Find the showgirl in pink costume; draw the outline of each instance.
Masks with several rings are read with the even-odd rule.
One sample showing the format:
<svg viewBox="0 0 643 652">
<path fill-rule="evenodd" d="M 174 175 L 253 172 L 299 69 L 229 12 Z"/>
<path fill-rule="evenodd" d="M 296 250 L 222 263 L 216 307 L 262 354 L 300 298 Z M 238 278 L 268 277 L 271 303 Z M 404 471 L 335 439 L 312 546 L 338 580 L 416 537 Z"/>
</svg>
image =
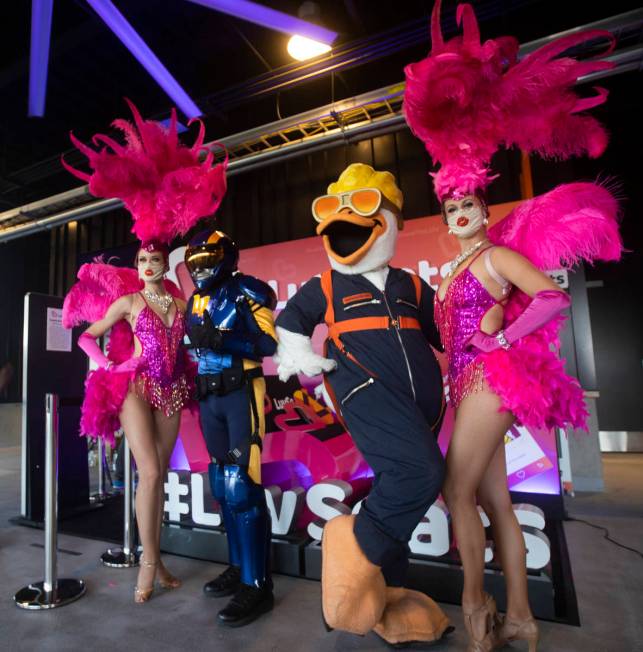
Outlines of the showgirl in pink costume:
<svg viewBox="0 0 643 652">
<path fill-rule="evenodd" d="M 65 299 L 63 317 L 66 327 L 87 321 L 92 324 L 79 338 L 79 345 L 99 367 L 88 376 L 81 420 L 81 433 L 113 441 L 114 430 L 123 428 L 137 465 L 136 511 L 138 528 L 144 551 L 134 597 L 136 603 L 146 602 L 151 596 L 157 571 L 161 586 L 174 589 L 182 584 L 165 567 L 160 558 L 160 530 L 164 503 L 163 480 L 178 433 L 181 411 L 190 399 L 193 370 L 182 346 L 185 330 L 185 303 L 177 286 L 163 279 L 168 268 L 168 244 L 175 236 L 185 233 L 201 218 L 216 210 L 225 192 L 225 163 L 212 167 L 213 154 L 208 152 L 203 162 L 199 162 L 204 136 L 203 124 L 194 145 L 189 148 L 178 141 L 174 110 L 167 130 L 157 123 L 143 120 L 134 105 L 128 102 L 134 117 L 134 125 L 122 119 L 113 124 L 124 133 L 127 142 L 123 145 L 104 135 L 94 135 L 93 144 L 103 147 L 96 151 L 72 137 L 72 141 L 88 157 L 93 173 L 89 175 L 63 164 L 70 172 L 89 183 L 90 191 L 96 196 L 121 198 L 135 221 L 132 230 L 142 241 L 136 257 L 136 269 L 118 268 L 99 261 L 80 267 L 78 280 Z M 110 331 L 110 339 L 106 356 L 95 340 Z"/>
<path fill-rule="evenodd" d="M 504 435 L 514 421 L 541 427 L 584 427 L 587 414 L 579 382 L 565 374 L 562 361 L 557 357 L 562 310 L 569 306 L 569 299 L 543 271 L 583 260 L 618 260 L 622 248 L 617 225 L 617 202 L 606 188 L 590 183 L 563 184 L 543 196 L 525 201 L 487 233 L 488 212 L 483 191 L 492 179 L 488 161 L 499 146 L 518 146 L 525 152 L 563 158 L 584 153 L 599 157 L 608 142 L 605 131 L 592 117 L 580 113 L 605 101 L 608 92 L 599 88 L 593 97 L 580 99 L 573 90 L 578 77 L 612 66 L 597 60 L 581 62 L 559 55 L 576 44 L 599 38 L 614 41 L 609 33 L 593 30 L 558 39 L 517 61 L 518 42 L 509 36 L 481 43 L 477 23 L 471 5 L 459 5 L 456 16 L 464 34 L 444 43 L 440 27 L 440 4 L 437 0 L 431 22 L 432 50 L 427 58 L 406 67 L 405 115 L 408 123 L 440 168 L 433 181 L 449 231 L 459 239 L 461 250 L 435 296 L 435 316 L 447 356 L 450 399 L 456 410 L 455 425 L 447 457 L 447 471 L 443 494 L 450 509 L 464 571 L 463 608 L 469 639 L 469 652 L 485 652 L 517 638 L 529 641 L 529 652 L 535 652 L 539 633 L 528 603 L 524 540 L 513 511 L 507 486 Z M 485 535 L 476 506 L 476 498 L 490 518 L 497 550 L 507 583 L 507 615 L 500 621 L 493 598 L 483 592 Z"/>
</svg>

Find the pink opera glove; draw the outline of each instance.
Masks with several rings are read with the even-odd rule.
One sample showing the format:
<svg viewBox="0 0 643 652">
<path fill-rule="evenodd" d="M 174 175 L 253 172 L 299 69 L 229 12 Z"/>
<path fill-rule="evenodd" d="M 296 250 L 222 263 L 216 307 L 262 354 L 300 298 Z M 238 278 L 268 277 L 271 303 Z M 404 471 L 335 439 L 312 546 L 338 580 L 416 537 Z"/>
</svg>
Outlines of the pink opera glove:
<svg viewBox="0 0 643 652">
<path fill-rule="evenodd" d="M 133 357 L 119 364 L 115 365 L 111 367 L 111 371 L 120 373 L 124 373 L 135 372 L 141 362 L 141 356 L 137 357 Z"/>
<path fill-rule="evenodd" d="M 141 357 L 133 357 L 119 364 L 115 364 L 106 356 L 98 345 L 95 338 L 87 333 L 83 333 L 78 339 L 78 345 L 88 356 L 92 360 L 97 363 L 100 368 L 105 368 L 118 373 L 126 373 L 136 371 L 141 361 Z"/>
<path fill-rule="evenodd" d="M 468 346 L 472 346 L 483 352 L 488 353 L 501 347 L 506 348 L 519 339 L 539 329 L 571 304 L 569 297 L 565 292 L 557 290 L 546 290 L 537 293 L 531 302 L 525 309 L 506 329 L 498 331 L 495 335 L 490 335 L 477 330 L 468 342 Z"/>
<path fill-rule="evenodd" d="M 95 338 L 84 331 L 78 338 L 78 345 L 86 354 L 90 359 L 97 363 L 100 368 L 105 368 L 109 366 L 111 362 L 98 345 Z"/>
</svg>

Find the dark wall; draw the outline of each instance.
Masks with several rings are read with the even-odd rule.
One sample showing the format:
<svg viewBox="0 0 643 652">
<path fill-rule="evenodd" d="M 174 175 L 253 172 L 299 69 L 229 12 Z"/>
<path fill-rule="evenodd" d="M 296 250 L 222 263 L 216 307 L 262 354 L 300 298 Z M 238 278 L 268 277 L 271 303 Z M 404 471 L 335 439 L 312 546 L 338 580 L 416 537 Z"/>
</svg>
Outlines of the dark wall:
<svg viewBox="0 0 643 652">
<path fill-rule="evenodd" d="M 22 336 L 24 295 L 28 292 L 48 292 L 49 250 L 49 234 L 39 234 L 0 245 L 0 379 L 0 402 L 18 402 L 22 400 L 22 380 L 21 376 L 23 344 Z M 5 387 L 5 380 L 11 375 L 10 383 Z"/>
<path fill-rule="evenodd" d="M 316 223 L 311 216 L 311 203 L 315 197 L 326 192 L 328 184 L 336 179 L 346 166 L 354 162 L 367 163 L 380 170 L 389 170 L 394 174 L 404 195 L 404 219 L 411 219 L 439 212 L 439 205 L 434 195 L 429 174 L 430 160 L 420 142 L 405 129 L 394 133 L 316 153 L 232 177 L 229 182 L 228 192 L 219 211 L 217 221 L 220 228 L 235 238 L 242 248 L 312 236 L 315 232 Z M 520 198 L 518 156 L 513 152 L 500 152 L 494 161 L 497 168 L 505 173 L 494 187 L 490 196 L 491 201 L 507 201 Z"/>
</svg>

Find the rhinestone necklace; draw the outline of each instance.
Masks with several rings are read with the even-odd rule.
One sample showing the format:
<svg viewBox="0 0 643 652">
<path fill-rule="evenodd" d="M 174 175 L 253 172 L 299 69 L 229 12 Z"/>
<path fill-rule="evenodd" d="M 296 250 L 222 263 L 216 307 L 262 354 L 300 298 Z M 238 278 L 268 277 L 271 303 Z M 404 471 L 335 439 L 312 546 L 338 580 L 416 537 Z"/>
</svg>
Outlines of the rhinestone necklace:
<svg viewBox="0 0 643 652">
<path fill-rule="evenodd" d="M 447 272 L 447 277 L 451 277 L 455 272 L 462 262 L 463 262 L 476 252 L 477 250 L 481 248 L 483 244 L 489 243 L 489 240 L 485 239 L 476 243 L 471 247 L 457 256 L 454 260 L 450 262 L 450 269 L 448 273 Z"/>
<path fill-rule="evenodd" d="M 172 296 L 168 293 L 162 294 L 158 294 L 149 290 L 145 288 L 143 289 L 143 293 L 146 298 L 149 302 L 158 306 L 165 315 L 167 313 L 173 301 Z"/>
</svg>

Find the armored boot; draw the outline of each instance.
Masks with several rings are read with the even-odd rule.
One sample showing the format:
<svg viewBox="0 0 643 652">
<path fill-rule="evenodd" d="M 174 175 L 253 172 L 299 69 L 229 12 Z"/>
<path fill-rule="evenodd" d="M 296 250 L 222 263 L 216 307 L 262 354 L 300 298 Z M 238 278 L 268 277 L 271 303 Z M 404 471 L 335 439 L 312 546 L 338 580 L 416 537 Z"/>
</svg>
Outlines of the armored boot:
<svg viewBox="0 0 643 652">
<path fill-rule="evenodd" d="M 236 627 L 246 625 L 273 608 L 274 603 L 269 563 L 271 523 L 265 499 L 264 489 L 250 478 L 246 466 L 228 465 L 224 467 L 226 501 L 234 517 L 239 544 L 241 568 L 241 582 L 235 594 L 226 607 L 219 612 L 218 619 L 221 624 L 232 627 Z"/>
<path fill-rule="evenodd" d="M 222 597 L 234 594 L 238 590 L 241 580 L 241 557 L 239 541 L 235 517 L 226 501 L 225 490 L 224 468 L 222 464 L 212 463 L 209 466 L 209 477 L 212 494 L 219 504 L 227 537 L 229 560 L 229 567 L 215 578 L 204 585 L 203 590 L 208 597 Z"/>
</svg>

